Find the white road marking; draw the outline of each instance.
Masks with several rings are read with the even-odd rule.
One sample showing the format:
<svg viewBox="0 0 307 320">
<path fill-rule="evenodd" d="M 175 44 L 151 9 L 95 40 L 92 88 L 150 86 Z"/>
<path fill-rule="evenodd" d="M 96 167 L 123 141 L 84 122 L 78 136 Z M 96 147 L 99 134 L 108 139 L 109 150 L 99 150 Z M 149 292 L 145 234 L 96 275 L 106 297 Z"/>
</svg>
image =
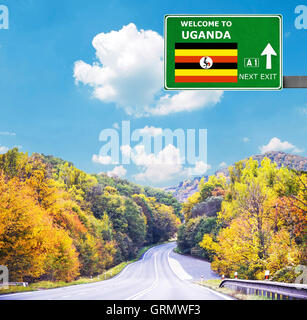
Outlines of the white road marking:
<svg viewBox="0 0 307 320">
<path fill-rule="evenodd" d="M 181 265 L 180 262 L 172 258 L 170 258 L 170 252 L 174 249 L 172 249 L 168 251 L 168 262 L 171 269 L 176 276 L 181 280 L 191 280 L 193 279 L 191 275 L 186 272 Z"/>
<path fill-rule="evenodd" d="M 35 291 L 20 292 L 18 292 L 10 294 L 6 294 L 0 295 L 0 297 L 1 299 L 1 296 L 6 297 L 11 296 L 22 295 L 31 294 L 39 292 L 40 291 L 37 291 L 33 290 Z"/>
<path fill-rule="evenodd" d="M 174 273 L 179 279 L 184 280 L 191 280 L 193 279 L 191 275 L 186 272 L 178 261 L 172 258 L 170 258 L 170 253 L 171 253 L 173 249 L 170 249 L 168 252 L 168 261 L 171 268 Z M 222 297 L 223 299 L 230 300 L 236 300 L 232 298 L 219 292 L 218 292 L 207 287 L 200 286 L 196 284 L 193 284 L 188 281 L 186 281 L 186 283 L 195 288 L 194 285 L 198 286 L 198 288 L 201 288 L 209 291 L 218 296 Z"/>
<path fill-rule="evenodd" d="M 152 248 L 151 248 L 145 252 L 142 258 L 142 260 L 137 261 L 130 264 L 125 267 L 119 274 L 112 278 L 110 279 L 117 279 L 121 277 L 126 271 L 127 269 L 133 265 L 140 264 L 141 262 L 145 260 L 145 258 L 151 250 L 155 248 L 154 247 Z"/>
<path fill-rule="evenodd" d="M 141 270 L 138 266 L 136 270 L 138 273 L 148 266 L 148 264 L 152 265 L 152 261 L 154 265 L 153 277 L 154 276 L 153 282 L 146 288 L 136 293 L 125 299 L 126 300 L 134 300 L 139 299 L 158 287 L 159 284 L 162 280 L 159 279 L 159 273 L 158 266 L 157 257 L 160 251 L 154 252 L 157 247 L 153 247 L 145 252 L 141 260 L 137 262 L 128 265 L 118 276 L 122 275 L 131 265 L 141 263 Z M 168 258 L 168 263 L 175 276 L 187 286 L 187 291 L 189 286 L 196 291 L 197 289 L 200 293 L 203 292 L 208 292 L 209 296 L 212 294 L 216 296 L 219 296 L 227 300 L 235 300 L 230 297 L 206 287 L 201 286 L 186 280 L 190 280 L 192 278 L 190 274 L 185 271 L 179 261 L 171 257 L 170 254 L 173 249 L 174 248 L 164 247 L 163 254 L 163 259 L 162 264 L 165 261 L 164 256 L 166 254 Z M 70 289 L 69 287 L 63 288 L 54 289 L 53 293 L 57 293 L 57 297 L 61 296 L 62 299 L 68 298 L 70 297 L 86 295 L 86 294 L 97 290 L 97 287 L 103 284 L 103 282 L 99 282 L 95 284 L 91 284 L 91 287 L 83 287 L 84 285 L 78 285 L 74 287 L 80 287 L 80 290 L 76 290 L 75 293 L 68 294 Z M 8 296 L 21 297 L 26 294 L 47 293 L 48 290 L 43 290 L 32 292 L 34 291 L 16 293 L 5 295 Z M 152 256 L 148 258 L 148 255 L 151 251 Z M 53 298 L 46 297 L 50 300 L 57 299 L 52 297 Z M 43 296 L 39 295 L 40 299 Z M 83 290 L 85 288 L 88 290 Z M 168 252 L 166 253 L 166 249 Z M 116 277 L 112 278 L 115 279 Z"/>
<path fill-rule="evenodd" d="M 203 287 L 208 290 L 214 294 L 219 296 L 226 300 L 237 300 L 231 297 L 221 293 L 217 291 L 211 289 L 207 287 Z"/>
<path fill-rule="evenodd" d="M 125 299 L 126 300 L 134 300 L 141 297 L 142 296 L 148 293 L 153 290 L 153 289 L 157 287 L 159 279 L 158 275 L 157 264 L 156 257 L 157 253 L 155 253 L 154 256 L 154 260 L 155 276 L 155 280 L 150 287 L 147 288 Z"/>
</svg>

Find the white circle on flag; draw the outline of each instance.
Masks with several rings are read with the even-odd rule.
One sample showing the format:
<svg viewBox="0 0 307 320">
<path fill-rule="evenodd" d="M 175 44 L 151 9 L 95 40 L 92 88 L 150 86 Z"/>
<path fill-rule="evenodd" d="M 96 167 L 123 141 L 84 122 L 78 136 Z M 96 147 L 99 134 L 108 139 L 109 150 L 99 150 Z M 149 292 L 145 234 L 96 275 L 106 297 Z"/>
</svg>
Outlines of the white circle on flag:
<svg viewBox="0 0 307 320">
<path fill-rule="evenodd" d="M 210 57 L 206 56 L 207 57 L 202 57 L 200 60 L 200 66 L 204 69 L 209 69 L 211 68 L 213 64 L 213 60 Z"/>
</svg>

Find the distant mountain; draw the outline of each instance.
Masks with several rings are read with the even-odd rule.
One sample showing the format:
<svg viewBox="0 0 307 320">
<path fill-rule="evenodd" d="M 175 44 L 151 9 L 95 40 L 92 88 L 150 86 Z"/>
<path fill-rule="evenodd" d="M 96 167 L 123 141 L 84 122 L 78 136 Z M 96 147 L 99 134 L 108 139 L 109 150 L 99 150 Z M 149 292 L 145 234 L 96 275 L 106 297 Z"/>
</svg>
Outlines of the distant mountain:
<svg viewBox="0 0 307 320">
<path fill-rule="evenodd" d="M 176 199 L 180 202 L 183 202 L 189 197 L 197 191 L 198 187 L 198 185 L 202 177 L 193 177 L 193 178 L 185 180 L 181 182 L 176 186 L 172 186 L 163 188 L 166 192 L 171 192 Z M 205 180 L 207 180 L 209 176 L 204 176 Z"/>
<path fill-rule="evenodd" d="M 252 158 L 258 161 L 259 165 L 265 156 L 275 163 L 280 167 L 283 166 L 300 171 L 307 171 L 307 157 L 300 156 L 277 151 L 272 151 L 264 154 L 258 155 L 253 155 Z M 179 202 L 183 202 L 190 196 L 197 191 L 199 182 L 203 176 L 188 179 L 181 182 L 176 186 L 165 187 L 164 190 L 172 193 Z M 227 176 L 229 175 L 228 168 L 223 168 L 215 172 L 214 174 L 223 173 Z M 205 182 L 208 178 L 208 176 L 204 176 Z"/>
<path fill-rule="evenodd" d="M 278 151 L 272 151 L 264 154 L 251 156 L 253 159 L 258 161 L 259 166 L 261 162 L 265 157 L 270 159 L 271 161 L 276 163 L 279 167 L 283 166 L 286 167 L 300 171 L 306 171 L 307 173 L 307 157 L 300 156 Z M 224 173 L 227 177 L 228 175 L 228 168 L 224 168 L 219 170 L 214 174 L 220 173 Z M 243 159 L 246 160 L 248 159 Z"/>
</svg>

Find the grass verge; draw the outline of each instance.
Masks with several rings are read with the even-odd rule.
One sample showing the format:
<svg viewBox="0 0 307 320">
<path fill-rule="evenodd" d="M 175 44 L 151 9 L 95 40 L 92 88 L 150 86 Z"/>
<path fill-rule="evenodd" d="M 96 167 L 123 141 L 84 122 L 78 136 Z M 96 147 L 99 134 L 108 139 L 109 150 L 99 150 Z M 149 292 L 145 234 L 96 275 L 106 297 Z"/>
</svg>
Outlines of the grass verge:
<svg viewBox="0 0 307 320">
<path fill-rule="evenodd" d="M 34 283 L 29 284 L 27 287 L 17 286 L 10 287 L 9 289 L 0 289 L 0 295 L 5 294 L 22 292 L 49 289 L 69 286 L 74 285 L 85 284 L 90 283 L 107 280 L 117 275 L 128 265 L 139 260 L 143 255 L 146 251 L 155 246 L 167 243 L 169 242 L 168 241 L 155 244 L 147 246 L 140 249 L 135 259 L 125 262 L 123 262 L 105 271 L 104 273 L 91 278 L 89 277 L 82 277 L 78 279 L 71 282 L 58 281 L 52 282 L 54 281 L 42 281 Z"/>
<path fill-rule="evenodd" d="M 220 288 L 219 285 L 222 281 L 219 279 L 213 279 L 209 280 L 206 280 L 202 282 L 195 282 L 198 284 L 219 292 L 232 297 L 239 300 L 272 300 L 266 297 L 254 295 L 248 295 L 240 293 L 240 292 L 223 287 L 224 288 Z"/>
</svg>

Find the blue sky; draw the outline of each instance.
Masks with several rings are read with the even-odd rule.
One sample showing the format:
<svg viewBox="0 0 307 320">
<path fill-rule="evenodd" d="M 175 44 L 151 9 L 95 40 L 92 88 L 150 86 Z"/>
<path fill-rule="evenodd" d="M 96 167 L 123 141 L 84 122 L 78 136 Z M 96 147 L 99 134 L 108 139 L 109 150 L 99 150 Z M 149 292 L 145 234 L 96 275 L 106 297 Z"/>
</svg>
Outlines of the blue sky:
<svg viewBox="0 0 307 320">
<path fill-rule="evenodd" d="M 0 29 L 0 151 L 19 145 L 23 151 L 51 154 L 72 162 L 79 168 L 88 172 L 112 171 L 117 165 L 93 163 L 93 155 L 98 154 L 102 144 L 98 139 L 100 131 L 130 119 L 132 129 L 148 127 L 177 129 L 204 128 L 208 130 L 208 154 L 209 174 L 218 169 L 220 164 L 231 164 L 236 161 L 261 152 L 261 146 L 266 146 L 263 151 L 274 147 L 306 156 L 307 118 L 307 89 L 285 89 L 281 91 L 224 92 L 217 103 L 207 101 L 193 109 L 161 115 L 152 112 L 145 117 L 142 109 L 147 103 L 121 92 L 113 94 L 111 90 L 93 99 L 94 90 L 92 86 L 84 83 L 89 80 L 81 69 L 76 77 L 76 62 L 81 61 L 91 69 L 97 61 L 95 49 L 92 44 L 93 38 L 102 33 L 119 32 L 125 26 L 135 26 L 136 30 L 155 31 L 154 40 L 157 44 L 152 51 L 159 52 L 160 39 L 163 35 L 164 15 L 173 13 L 198 14 L 260 14 L 279 13 L 283 14 L 284 40 L 284 75 L 307 75 L 307 30 L 295 28 L 295 7 L 304 3 L 293 1 L 284 2 L 278 1 L 212 1 L 204 7 L 203 1 L 100 1 L 68 0 L 58 1 L 36 0 L 0 0 L 0 4 L 9 7 L 10 19 L 9 31 Z M 169 176 L 165 172 L 165 179 L 155 180 L 151 172 L 145 180 L 136 180 L 137 175 L 151 169 L 143 163 L 139 164 L 123 165 L 125 177 L 138 183 L 160 186 L 171 185 L 183 179 L 184 166 L 176 175 L 176 170 Z M 141 83 L 150 96 L 150 91 L 143 78 L 134 77 L 132 81 L 128 81 L 116 89 L 128 89 L 134 92 L 136 84 Z M 143 97 L 151 101 L 151 108 L 157 108 L 160 97 L 166 94 L 157 91 L 154 97 Z M 137 111 L 127 111 L 127 105 L 137 105 Z M 152 82 L 159 79 L 159 70 L 156 77 L 144 79 Z M 152 60 L 159 59 L 158 54 L 153 54 Z M 137 118 L 136 113 L 143 113 Z"/>
</svg>

